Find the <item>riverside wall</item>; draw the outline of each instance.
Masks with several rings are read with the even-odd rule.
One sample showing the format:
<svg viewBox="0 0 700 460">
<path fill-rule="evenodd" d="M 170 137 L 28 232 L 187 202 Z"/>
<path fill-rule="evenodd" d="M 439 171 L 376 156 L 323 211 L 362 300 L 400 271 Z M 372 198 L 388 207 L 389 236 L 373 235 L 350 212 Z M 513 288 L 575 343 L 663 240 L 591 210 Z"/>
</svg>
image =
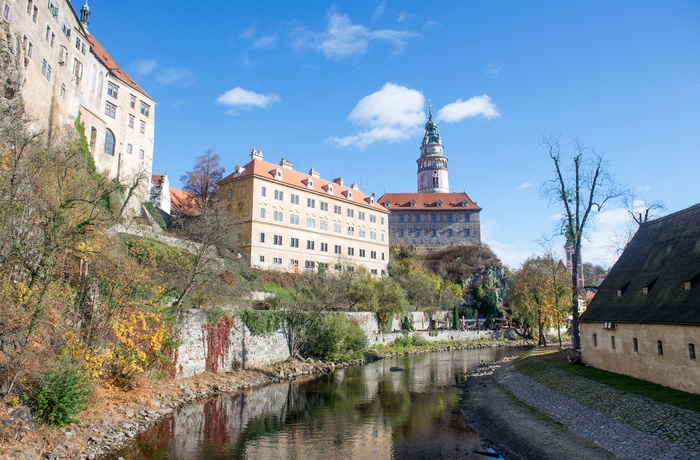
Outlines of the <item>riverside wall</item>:
<svg viewBox="0 0 700 460">
<path fill-rule="evenodd" d="M 180 344 L 177 350 L 175 364 L 175 378 L 188 377 L 205 372 L 207 368 L 207 362 L 216 361 L 218 372 L 225 372 L 237 369 L 248 369 L 287 360 L 290 356 L 285 337 L 281 331 L 277 331 L 267 336 L 253 336 L 238 315 L 233 317 L 233 323 L 228 332 L 227 346 L 217 355 L 209 350 L 211 329 L 207 325 L 207 318 L 204 310 L 189 310 L 182 315 L 177 336 Z M 451 312 L 437 312 L 432 322 L 423 312 L 411 312 L 415 331 L 408 334 L 421 336 L 428 342 L 492 340 L 508 338 L 513 340 L 518 338 L 513 330 L 481 331 L 462 331 L 446 329 L 429 329 L 436 325 L 451 324 Z M 398 319 L 393 321 L 391 333 L 381 333 L 374 314 L 370 312 L 347 312 L 347 316 L 358 324 L 367 335 L 369 345 L 390 345 L 397 338 L 403 336 Z"/>
</svg>

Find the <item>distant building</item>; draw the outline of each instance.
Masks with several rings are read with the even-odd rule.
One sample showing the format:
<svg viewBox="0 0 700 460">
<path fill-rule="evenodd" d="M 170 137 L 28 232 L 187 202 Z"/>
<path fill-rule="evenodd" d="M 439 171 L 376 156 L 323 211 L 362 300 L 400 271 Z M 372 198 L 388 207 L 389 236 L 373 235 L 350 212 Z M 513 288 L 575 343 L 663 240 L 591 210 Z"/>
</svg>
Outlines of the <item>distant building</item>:
<svg viewBox="0 0 700 460">
<path fill-rule="evenodd" d="M 700 363 L 697 358 L 700 344 L 700 204 L 670 215 L 641 224 L 637 232 L 598 289 L 597 293 L 584 313 L 580 316 L 581 353 L 584 362 L 595 367 L 631 376 L 686 391 L 700 394 Z"/>
<path fill-rule="evenodd" d="M 195 198 L 192 193 L 179 189 L 170 186 L 169 179 L 167 174 L 161 175 L 152 175 L 151 181 L 150 200 L 156 208 L 160 210 L 166 222 L 170 223 L 173 217 L 190 216 L 196 216 L 200 214 L 197 208 Z"/>
<path fill-rule="evenodd" d="M 341 177 L 330 181 L 322 179 L 317 171 L 311 169 L 308 174 L 295 171 L 291 162 L 282 159 L 279 165 L 264 161 L 262 152 L 254 149 L 251 153 L 251 161 L 243 166 L 236 166 L 234 172 L 220 181 L 220 205 L 228 208 L 237 224 L 233 230 L 239 232 L 243 247 L 241 251 L 254 267 L 294 272 L 301 271 L 363 269 L 376 276 L 385 275 L 389 257 L 388 212 L 372 195 L 365 195 L 354 183 L 347 187 Z"/>
<path fill-rule="evenodd" d="M 477 244 L 481 241 L 479 213 L 482 209 L 465 193 L 449 192 L 448 162 L 437 126 L 430 112 L 428 121 L 425 126 L 425 133 L 420 150 L 421 154 L 417 161 L 418 167 L 417 177 L 418 193 L 385 193 L 378 201 L 390 211 L 389 228 L 391 244 L 413 246 L 422 251 L 445 249 L 451 245 Z"/>
<path fill-rule="evenodd" d="M 43 133 L 45 142 L 60 141 L 63 134 L 72 129 L 79 114 L 85 126 L 85 133 L 97 168 L 111 179 L 118 179 L 125 184 L 139 177 L 142 185 L 135 192 L 138 203 L 133 203 L 132 210 L 137 209 L 140 202 L 148 200 L 154 142 L 155 102 L 118 64 L 87 29 L 91 12 L 86 2 L 78 15 L 68 0 L 9 0 L 4 2 L 2 20 L 13 38 L 10 43 L 19 45 L 18 51 L 23 54 L 25 84 L 23 90 L 23 97 L 27 114 L 33 121 L 31 128 L 35 133 Z"/>
</svg>

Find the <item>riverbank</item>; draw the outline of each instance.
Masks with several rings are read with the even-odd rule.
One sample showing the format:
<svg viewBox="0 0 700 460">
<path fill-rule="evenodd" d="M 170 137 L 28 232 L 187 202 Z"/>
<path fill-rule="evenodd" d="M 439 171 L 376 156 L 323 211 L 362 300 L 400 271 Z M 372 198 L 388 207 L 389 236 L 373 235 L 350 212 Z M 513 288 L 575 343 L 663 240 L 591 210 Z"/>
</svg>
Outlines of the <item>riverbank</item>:
<svg viewBox="0 0 700 460">
<path fill-rule="evenodd" d="M 511 362 L 485 368 L 479 374 L 468 377 L 463 386 L 463 398 L 460 404 L 461 411 L 480 435 L 487 440 L 497 452 L 509 460 L 532 459 L 540 460 L 565 458 L 578 459 L 605 459 L 618 458 L 651 459 L 677 459 L 700 458 L 700 413 L 656 401 L 621 390 L 554 368 L 538 358 L 539 354 L 557 353 L 555 349 L 539 349 L 526 359 L 537 364 L 537 374 L 525 375 Z M 567 359 L 560 352 L 561 360 Z"/>
<path fill-rule="evenodd" d="M 35 427 L 19 420 L 11 421 L 10 411 L 4 404 L 0 411 L 0 419 L 3 431 L 0 440 L 0 458 L 23 460 L 40 458 L 63 459 L 92 459 L 104 457 L 126 445 L 136 436 L 181 406 L 222 393 L 230 393 L 281 381 L 330 372 L 338 368 L 364 364 L 364 360 L 359 359 L 333 363 L 314 361 L 293 361 L 246 370 L 218 374 L 206 373 L 183 379 L 158 381 L 144 381 L 139 389 L 131 391 L 123 391 L 112 388 L 103 388 L 96 390 L 91 407 L 79 416 L 80 422 L 63 428 Z M 456 349 L 471 349 L 498 346 L 522 346 L 530 343 L 523 341 L 476 343 L 444 346 L 436 345 L 428 349 L 405 350 L 377 353 L 372 359 Z"/>
</svg>

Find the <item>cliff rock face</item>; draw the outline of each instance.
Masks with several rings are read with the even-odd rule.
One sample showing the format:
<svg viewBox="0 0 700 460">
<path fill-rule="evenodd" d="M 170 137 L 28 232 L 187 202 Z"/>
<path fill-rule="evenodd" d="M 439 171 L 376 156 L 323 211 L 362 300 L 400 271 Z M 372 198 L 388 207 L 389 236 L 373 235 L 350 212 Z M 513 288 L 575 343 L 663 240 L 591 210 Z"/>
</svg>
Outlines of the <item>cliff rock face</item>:
<svg viewBox="0 0 700 460">
<path fill-rule="evenodd" d="M 500 265 L 493 267 L 486 267 L 474 273 L 464 280 L 463 285 L 465 292 L 469 293 L 475 288 L 485 283 L 491 285 L 496 292 L 499 310 L 509 313 L 508 298 L 508 271 L 504 266 Z"/>
</svg>

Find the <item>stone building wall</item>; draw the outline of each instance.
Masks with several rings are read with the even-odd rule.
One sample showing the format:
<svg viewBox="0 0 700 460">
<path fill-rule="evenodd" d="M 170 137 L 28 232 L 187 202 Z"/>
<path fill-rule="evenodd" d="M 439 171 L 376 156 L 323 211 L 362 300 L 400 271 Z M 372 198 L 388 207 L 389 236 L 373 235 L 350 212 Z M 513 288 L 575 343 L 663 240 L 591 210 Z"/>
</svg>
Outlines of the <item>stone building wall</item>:
<svg viewBox="0 0 700 460">
<path fill-rule="evenodd" d="M 286 339 L 280 330 L 265 337 L 252 335 L 239 316 L 235 316 L 229 336 L 229 345 L 218 364 L 219 373 L 238 368 L 248 368 L 283 361 L 290 357 Z M 180 341 L 175 366 L 175 377 L 187 377 L 205 372 L 208 352 L 207 337 L 207 319 L 204 310 L 189 310 L 182 315 L 178 337 Z M 492 331 L 424 330 L 428 321 L 423 312 L 412 312 L 415 331 L 408 335 L 421 335 L 427 342 L 479 340 L 483 339 L 516 338 L 513 330 Z M 400 330 L 400 322 L 394 319 L 393 330 L 398 332 L 380 333 L 375 315 L 370 312 L 354 312 L 345 314 L 355 320 L 367 335 L 369 346 L 378 345 L 389 345 L 404 334 Z M 451 312 L 438 312 L 438 316 L 447 318 Z"/>
</svg>

